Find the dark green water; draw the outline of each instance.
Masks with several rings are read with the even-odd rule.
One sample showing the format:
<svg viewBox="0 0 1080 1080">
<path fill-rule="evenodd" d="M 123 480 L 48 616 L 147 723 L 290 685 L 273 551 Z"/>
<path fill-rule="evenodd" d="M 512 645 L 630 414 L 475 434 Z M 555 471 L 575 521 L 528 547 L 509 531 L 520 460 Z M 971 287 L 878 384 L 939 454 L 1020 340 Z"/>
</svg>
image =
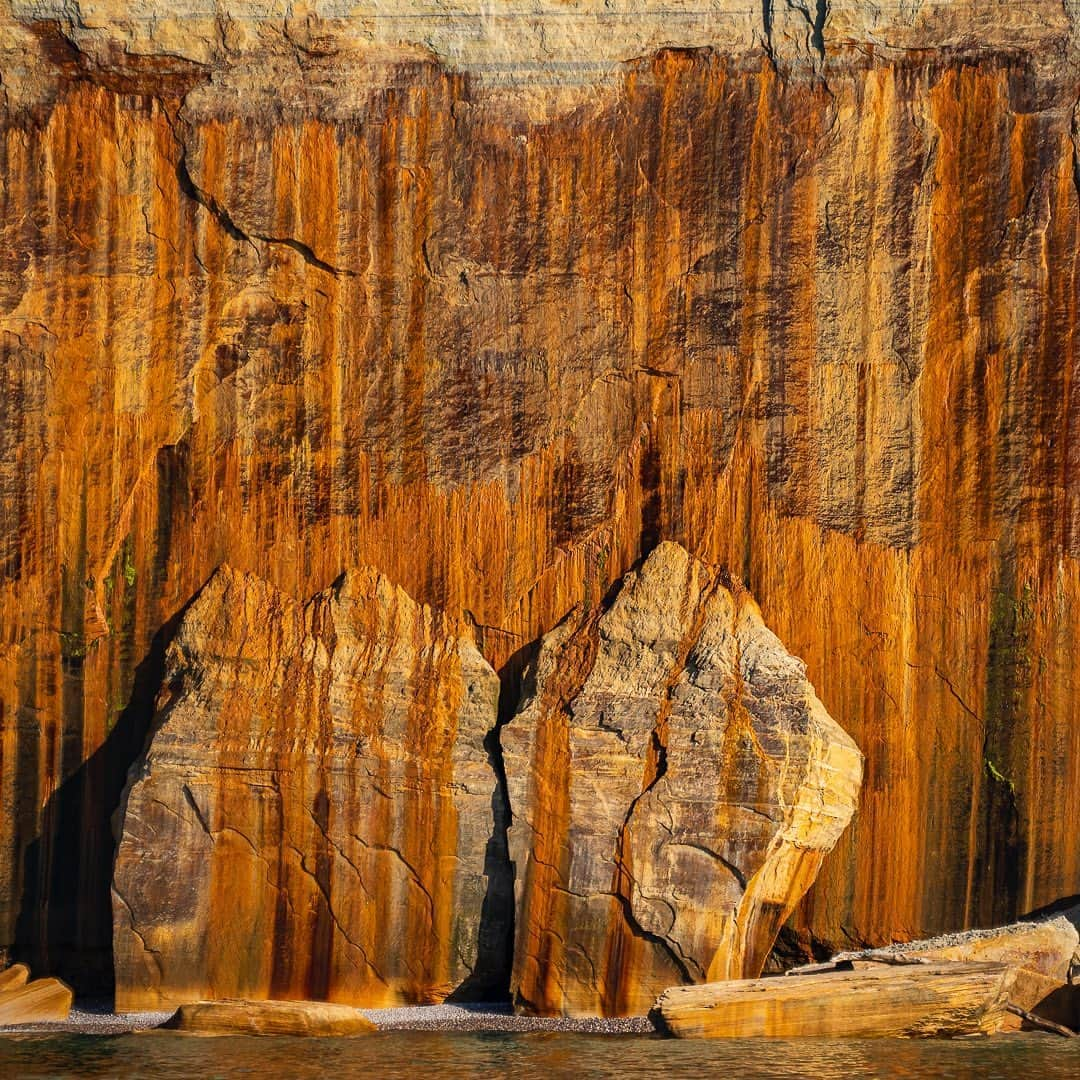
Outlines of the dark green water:
<svg viewBox="0 0 1080 1080">
<path fill-rule="evenodd" d="M 1035 1034 L 951 1041 L 916 1041 L 764 1040 L 680 1041 L 638 1036 L 588 1036 L 564 1034 L 463 1034 L 389 1032 L 349 1039 L 306 1040 L 281 1038 L 196 1038 L 160 1033 L 117 1036 L 0 1036 L 0 1078 L 28 1077 L 221 1078 L 370 1078 L 565 1077 L 594 1077 L 795 1078 L 850 1080 L 863 1077 L 917 1078 L 1031 1078 L 1041 1080 L 1076 1080 L 1080 1075 L 1080 1041 Z"/>
</svg>

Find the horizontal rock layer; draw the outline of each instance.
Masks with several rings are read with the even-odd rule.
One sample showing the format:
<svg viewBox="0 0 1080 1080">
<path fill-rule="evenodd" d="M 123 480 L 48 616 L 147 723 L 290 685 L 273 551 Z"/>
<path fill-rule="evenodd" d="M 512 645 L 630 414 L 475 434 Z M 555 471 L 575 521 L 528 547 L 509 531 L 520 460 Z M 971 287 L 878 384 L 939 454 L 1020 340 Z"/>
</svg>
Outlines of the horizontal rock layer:
<svg viewBox="0 0 1080 1080">
<path fill-rule="evenodd" d="M 808 663 L 822 701 L 868 755 L 860 813 L 796 918 L 797 944 L 882 941 L 995 922 L 1080 890 L 1080 854 L 1069 809 L 1080 801 L 1080 725 L 1074 644 L 1080 634 L 1080 515 L 1077 238 L 1075 3 L 829 3 L 822 23 L 813 4 L 680 4 L 697 17 L 671 21 L 657 5 L 539 5 L 531 22 L 465 4 L 459 27 L 422 4 L 405 23 L 371 28 L 337 5 L 309 4 L 303 18 L 257 19 L 239 2 L 202 23 L 178 5 L 22 3 L 1 3 L 0 268 L 0 942 L 88 985 L 110 969 L 110 816 L 145 736 L 174 618 L 222 561 L 266 577 L 298 601 L 327 586 L 347 567 L 372 563 L 419 599 L 470 614 L 489 660 L 500 669 L 583 600 L 591 604 L 660 538 L 672 538 L 743 579 L 784 644 Z M 570 39 L 588 71 L 546 62 L 543 41 L 566 54 Z M 531 72 L 508 92 L 498 72 Z"/>
<path fill-rule="evenodd" d="M 70 1013 L 74 998 L 72 989 L 56 978 L 27 979 L 28 973 L 23 965 L 14 965 L 0 973 L 0 1026 L 30 1024 L 66 1020 Z"/>
<path fill-rule="evenodd" d="M 956 1037 L 993 1034 L 1001 1030 L 1016 972 L 1006 963 L 938 962 L 904 967 L 879 966 L 790 978 L 738 981 L 669 989 L 655 1003 L 659 1022 L 674 1035 L 695 1038 L 861 1038 Z"/>
<path fill-rule="evenodd" d="M 854 812 L 862 771 L 861 753 L 817 700 L 801 665 L 766 628 L 752 599 L 673 543 L 664 543 L 625 581 L 610 607 L 574 614 L 543 639 L 521 710 L 499 731 L 511 810 L 510 851 L 516 874 L 517 911 L 513 991 L 518 1004 L 531 1011 L 591 1015 L 643 1014 L 670 983 L 757 977 L 781 925 L 804 894 Z"/>
<path fill-rule="evenodd" d="M 487 845 L 496 827 L 491 813 L 497 783 L 483 741 L 497 720 L 498 679 L 458 626 L 414 601 L 374 572 L 356 570 L 302 607 L 265 582 L 226 568 L 216 574 L 187 612 L 171 645 L 153 739 L 132 773 L 117 825 L 120 836 L 113 887 L 116 1006 L 121 1011 L 152 1010 L 207 998 L 314 999 L 380 1005 L 441 1000 L 473 975 L 478 959 Z"/>
<path fill-rule="evenodd" d="M 198 1035 L 253 1035 L 349 1037 L 374 1031 L 376 1026 L 356 1010 L 347 1006 L 308 1001 L 262 1001 L 222 1000 L 190 1003 L 181 1006 L 163 1026 L 168 1029 Z"/>
</svg>

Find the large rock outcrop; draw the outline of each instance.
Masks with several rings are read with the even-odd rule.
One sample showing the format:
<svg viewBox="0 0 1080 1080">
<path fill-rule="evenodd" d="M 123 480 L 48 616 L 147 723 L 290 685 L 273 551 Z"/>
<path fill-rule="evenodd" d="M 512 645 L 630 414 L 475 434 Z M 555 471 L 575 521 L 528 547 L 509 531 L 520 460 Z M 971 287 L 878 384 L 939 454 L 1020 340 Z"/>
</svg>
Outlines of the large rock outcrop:
<svg viewBox="0 0 1080 1080">
<path fill-rule="evenodd" d="M 1080 890 L 1075 813 L 1080 800 L 1080 408 L 1076 1 L 661 0 L 400 1 L 0 0 L 0 945 L 88 991 L 111 973 L 110 818 L 145 736 L 174 618 L 221 562 L 258 574 L 302 601 L 355 565 L 374 565 L 421 601 L 473 616 L 486 658 L 499 669 L 581 602 L 593 603 L 663 537 L 737 573 L 785 645 L 804 658 L 831 713 L 869 753 L 859 815 L 792 922 L 794 950 L 921 937 L 966 926 L 999 924 Z"/>
<path fill-rule="evenodd" d="M 213 997 L 323 999 L 372 1005 L 440 1000 L 475 973 L 496 779 L 483 741 L 496 722 L 499 681 L 461 626 L 419 605 L 373 570 L 355 570 L 302 606 L 253 575 L 222 568 L 186 613 L 169 651 L 155 732 L 144 758 L 133 769 L 122 813 L 113 887 L 117 1009 L 151 1009 Z"/>
<path fill-rule="evenodd" d="M 657 1022 L 675 1036 L 694 1038 L 787 1038 L 827 1037 L 836 1039 L 965 1037 L 994 1034 L 1003 1028 L 1017 970 L 1001 962 L 929 962 L 925 965 L 894 967 L 884 965 L 822 973 L 809 977 L 735 981 L 669 989 L 656 1001 Z"/>
<path fill-rule="evenodd" d="M 863 768 L 860 751 L 819 702 L 800 663 L 765 626 L 752 598 L 677 545 L 665 542 L 625 581 L 612 604 L 571 615 L 543 640 L 522 708 L 500 733 L 513 821 L 509 837 L 518 897 L 513 991 L 520 1005 L 533 1011 L 615 1015 L 646 1012 L 662 989 L 674 983 L 758 976 L 778 929 L 802 897 L 854 812 Z"/>
</svg>

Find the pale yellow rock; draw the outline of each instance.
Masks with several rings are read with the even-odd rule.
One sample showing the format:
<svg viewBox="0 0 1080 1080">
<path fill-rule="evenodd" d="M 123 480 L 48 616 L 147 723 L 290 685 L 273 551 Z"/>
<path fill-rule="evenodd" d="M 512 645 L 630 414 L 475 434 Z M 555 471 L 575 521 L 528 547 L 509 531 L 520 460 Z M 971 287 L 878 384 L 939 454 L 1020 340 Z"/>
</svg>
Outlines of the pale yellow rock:
<svg viewBox="0 0 1080 1080">
<path fill-rule="evenodd" d="M 375 1025 L 354 1008 L 325 1002 L 220 1000 L 183 1004 L 163 1027 L 195 1035 L 236 1035 L 345 1036 L 364 1034 L 376 1030 Z"/>
<path fill-rule="evenodd" d="M 7 0 L 0 4 L 0 44 L 19 57 L 4 85 L 14 97 L 41 95 L 42 85 L 25 76 L 36 44 L 26 27 L 50 27 L 95 70 L 130 72 L 140 67 L 198 78 L 212 69 L 214 86 L 195 95 L 205 103 L 225 93 L 240 107 L 254 110 L 271 98 L 286 99 L 299 88 L 314 89 L 332 111 L 354 102 L 373 77 L 391 79 L 393 65 L 432 59 L 483 82 L 489 101 L 539 119 L 596 99 L 613 85 L 625 63 L 662 48 L 715 49 L 734 56 L 764 49 L 779 65 L 818 68 L 827 56 L 856 42 L 891 54 L 903 49 L 964 45 L 976 36 L 982 46 L 1026 47 L 1051 56 L 1072 38 L 1075 14 L 1059 0 L 1029 0 L 1016 4 L 930 0 L 890 5 L 854 0 L 833 0 L 817 14 L 811 4 L 755 4 L 740 0 L 575 0 L 534 0 L 464 0 L 449 7 L 440 0 L 352 3 L 324 0 L 301 4 L 278 0 L 207 5 L 196 0 L 81 0 Z"/>
<path fill-rule="evenodd" d="M 16 963 L 0 972 L 0 992 L 12 990 L 25 985 L 29 977 L 29 970 L 27 966 L 20 963 Z"/>
<path fill-rule="evenodd" d="M 415 601 L 381 574 L 355 569 L 302 606 L 256 576 L 223 567 L 188 610 L 169 651 L 157 725 L 145 755 L 135 764 L 117 825 L 119 840 L 113 880 L 116 999 L 118 1010 L 153 1010 L 208 998 L 329 1000 L 374 1006 L 441 1001 L 480 967 L 480 922 L 488 884 L 484 854 L 493 829 L 492 798 L 498 782 L 483 742 L 497 721 L 498 678 L 470 640 L 467 626 Z"/>
<path fill-rule="evenodd" d="M 741 587 L 673 542 L 660 544 L 607 605 L 575 614 L 544 639 L 522 708 L 500 732 L 513 820 L 510 838 L 518 898 L 513 991 L 522 1007 L 541 1013 L 625 1015 L 644 1012 L 666 984 L 758 975 L 779 928 L 808 888 L 854 812 L 862 774 L 861 752 L 819 701 L 802 665 L 765 625 L 755 602 Z"/>
<path fill-rule="evenodd" d="M 836 954 L 835 960 L 872 960 L 883 955 L 898 955 L 945 961 L 1006 963 L 1016 968 L 1017 974 L 1010 997 L 1012 1003 L 1026 1010 L 1038 1012 L 1041 1003 L 1067 982 L 1073 955 L 1080 942 L 1080 937 L 1074 925 L 1064 916 L 1044 921 L 1026 922 L 989 930 L 978 930 L 895 946 L 889 950 L 871 950 Z M 1006 1028 L 1018 1028 L 1021 1022 L 1014 1015 L 1005 1018 Z"/>
<path fill-rule="evenodd" d="M 0 1025 L 10 1025 L 67 1020 L 73 1001 L 73 991 L 57 978 L 44 978 L 31 981 L 22 986 L 0 992 Z"/>
<path fill-rule="evenodd" d="M 726 1038 L 769 1037 L 795 1038 L 824 1036 L 848 1038 L 953 1036 L 992 1033 L 1000 1027 L 1016 970 L 1002 963 L 941 963 L 922 965 L 869 967 L 864 969 L 791 978 L 780 977 L 672 988 L 662 994 L 654 1007 L 668 1030 L 680 1037 Z"/>
</svg>

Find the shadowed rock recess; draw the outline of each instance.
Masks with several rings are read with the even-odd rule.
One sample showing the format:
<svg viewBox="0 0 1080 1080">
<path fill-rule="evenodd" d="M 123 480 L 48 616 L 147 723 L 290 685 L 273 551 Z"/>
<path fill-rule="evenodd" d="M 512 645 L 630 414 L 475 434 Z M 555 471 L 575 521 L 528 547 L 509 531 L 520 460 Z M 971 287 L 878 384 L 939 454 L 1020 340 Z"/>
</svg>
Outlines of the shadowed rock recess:
<svg viewBox="0 0 1080 1080">
<path fill-rule="evenodd" d="M 0 0 L 0 951 L 91 994 L 112 988 L 111 819 L 148 734 L 167 649 L 186 606 L 221 564 L 260 576 L 299 606 L 356 566 L 373 566 L 418 601 L 463 619 L 509 690 L 533 646 L 580 603 L 590 610 L 663 539 L 734 575 L 759 602 L 765 622 L 808 667 L 822 702 L 868 757 L 858 813 L 783 931 L 792 958 L 1005 922 L 1080 891 L 1080 664 L 1080 272 L 1077 0 L 631 0 L 287 0 Z M 452 984 L 458 953 L 444 943 L 447 968 L 414 958 L 413 986 Z M 327 840 L 328 874 L 349 872 Z M 261 888 L 255 855 L 236 864 Z"/>
<path fill-rule="evenodd" d="M 370 1006 L 444 1000 L 452 991 L 497 994 L 511 973 L 511 910 L 500 892 L 513 878 L 499 832 L 513 816 L 510 853 L 517 870 L 515 997 L 530 1012 L 607 1015 L 644 1014 L 662 988 L 678 982 L 758 974 L 777 933 L 854 812 L 862 755 L 815 698 L 803 668 L 763 625 L 754 601 L 674 543 L 664 543 L 623 584 L 611 606 L 572 615 L 542 641 L 524 704 L 509 724 L 497 730 L 499 681 L 458 624 L 420 606 L 374 571 L 356 570 L 302 607 L 254 575 L 220 569 L 188 610 L 169 649 L 155 730 L 145 756 L 134 766 L 118 825 L 121 834 L 113 888 L 117 1007 L 149 1010 L 205 998 L 319 998 Z"/>
</svg>

